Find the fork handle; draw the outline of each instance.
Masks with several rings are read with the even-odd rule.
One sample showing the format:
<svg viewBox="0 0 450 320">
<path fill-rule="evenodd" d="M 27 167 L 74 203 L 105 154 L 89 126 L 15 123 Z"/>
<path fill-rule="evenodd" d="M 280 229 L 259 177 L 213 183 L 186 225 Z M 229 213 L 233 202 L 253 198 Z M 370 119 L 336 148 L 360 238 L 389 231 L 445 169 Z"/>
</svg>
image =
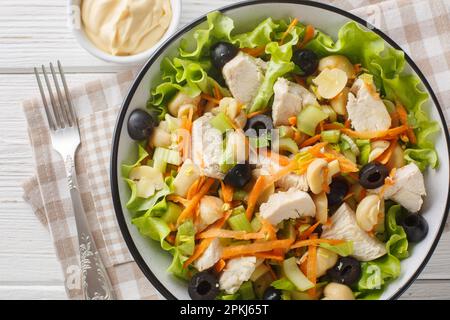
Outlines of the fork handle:
<svg viewBox="0 0 450 320">
<path fill-rule="evenodd" d="M 68 183 L 76 224 L 77 228 L 80 256 L 81 282 L 84 300 L 113 300 L 114 298 L 111 283 L 101 258 L 89 229 L 88 223 L 81 199 L 81 195 L 78 186 L 76 175 L 76 171 L 73 158 L 69 156 L 65 159 Z"/>
</svg>

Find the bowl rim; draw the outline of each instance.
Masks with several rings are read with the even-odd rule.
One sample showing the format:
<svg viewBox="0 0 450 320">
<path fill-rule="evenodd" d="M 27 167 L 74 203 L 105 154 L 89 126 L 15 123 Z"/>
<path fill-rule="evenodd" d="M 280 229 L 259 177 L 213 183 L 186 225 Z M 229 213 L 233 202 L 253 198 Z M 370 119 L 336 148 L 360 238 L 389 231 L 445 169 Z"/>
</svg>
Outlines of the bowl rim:
<svg viewBox="0 0 450 320">
<path fill-rule="evenodd" d="M 119 192 L 117 162 L 120 137 L 126 114 L 132 99 L 138 87 L 148 70 L 154 63 L 165 51 L 165 49 L 181 36 L 190 31 L 206 20 L 206 14 L 205 14 L 183 27 L 175 33 L 160 46 L 145 64 L 139 72 L 129 90 L 119 112 L 113 134 L 112 151 L 110 167 L 111 188 L 114 207 L 119 226 L 125 241 L 133 257 L 141 270 L 147 278 L 163 297 L 169 300 L 178 300 L 158 279 L 148 266 L 139 252 L 129 231 L 122 208 Z M 450 136 L 442 109 L 438 99 L 431 86 L 422 72 L 412 59 L 398 44 L 382 31 L 369 23 L 365 20 L 349 12 L 331 5 L 307 0 L 283 0 L 279 1 L 269 0 L 251 0 L 228 5 L 215 10 L 224 13 L 231 10 L 258 4 L 274 4 L 281 3 L 305 5 L 333 12 L 339 14 L 356 22 L 364 26 L 372 26 L 371 30 L 377 34 L 392 47 L 404 52 L 405 58 L 407 62 L 420 79 L 427 90 L 438 112 L 443 129 L 447 149 L 450 150 Z M 430 259 L 441 237 L 449 214 L 450 204 L 450 193 L 446 199 L 445 211 L 436 236 L 427 254 L 415 272 L 388 300 L 396 300 L 408 289 L 422 271 Z M 450 164 L 450 153 L 447 160 Z"/>
<path fill-rule="evenodd" d="M 167 29 L 160 39 L 151 47 L 144 51 L 132 55 L 124 56 L 115 56 L 98 48 L 88 37 L 85 32 L 83 27 L 77 27 L 70 25 L 71 32 L 80 46 L 93 56 L 106 62 L 127 65 L 146 62 L 153 54 L 159 50 L 160 46 L 177 33 L 181 20 L 182 0 L 170 0 L 172 11 L 172 19 Z M 68 0 L 69 20 L 72 12 L 72 6 L 80 7 L 80 0 Z M 81 12 L 79 20 L 81 24 Z"/>
</svg>

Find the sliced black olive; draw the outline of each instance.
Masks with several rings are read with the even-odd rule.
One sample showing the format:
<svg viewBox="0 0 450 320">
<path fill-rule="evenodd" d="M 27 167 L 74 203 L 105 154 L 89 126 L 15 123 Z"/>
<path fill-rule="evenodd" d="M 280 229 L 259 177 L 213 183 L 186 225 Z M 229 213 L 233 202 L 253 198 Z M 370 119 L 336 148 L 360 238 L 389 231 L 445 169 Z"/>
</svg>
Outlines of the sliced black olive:
<svg viewBox="0 0 450 320">
<path fill-rule="evenodd" d="M 194 300 L 214 300 L 220 291 L 218 279 L 214 275 L 207 271 L 203 271 L 196 274 L 192 277 L 189 283 L 188 290 L 189 296 Z"/>
<path fill-rule="evenodd" d="M 135 109 L 130 115 L 128 119 L 127 127 L 129 136 L 134 140 L 143 140 L 148 138 L 152 133 L 155 126 L 157 126 L 157 121 L 156 117 L 141 109 Z"/>
<path fill-rule="evenodd" d="M 238 164 L 228 171 L 224 178 L 224 183 L 231 186 L 235 188 L 242 188 L 251 180 L 252 176 L 252 169 L 250 165 L 248 164 Z"/>
<path fill-rule="evenodd" d="M 270 286 L 265 291 L 263 295 L 263 300 L 281 300 L 282 298 L 282 294 L 281 290 L 275 288 Z"/>
<path fill-rule="evenodd" d="M 384 185 L 385 178 L 389 175 L 389 171 L 388 171 L 387 167 L 380 163 L 374 162 L 367 164 L 360 169 L 359 178 L 361 186 L 367 189 L 375 189 Z"/>
<path fill-rule="evenodd" d="M 342 179 L 333 179 L 329 187 L 331 191 L 327 194 L 328 204 L 330 207 L 340 205 L 347 194 L 349 190 L 349 189 L 348 185 L 346 181 Z"/>
<path fill-rule="evenodd" d="M 219 69 L 221 69 L 238 54 L 239 50 L 239 49 L 232 44 L 231 43 L 223 42 L 219 42 L 217 43 L 211 47 L 211 56 L 212 62 L 215 67 Z"/>
<path fill-rule="evenodd" d="M 257 115 L 253 117 L 248 120 L 245 127 L 245 131 L 246 135 L 250 137 L 254 137 L 262 135 L 268 133 L 274 128 L 272 119 L 269 116 L 261 114 L 262 115 Z"/>
<path fill-rule="evenodd" d="M 319 59 L 317 55 L 312 51 L 307 49 L 306 49 L 295 51 L 293 57 L 293 62 L 300 67 L 300 68 L 304 73 L 305 76 L 309 76 L 315 73 L 318 67 L 319 63 Z"/>
<path fill-rule="evenodd" d="M 359 261 L 351 257 L 341 257 L 335 266 L 327 271 L 327 274 L 333 282 L 344 284 L 348 286 L 352 286 L 358 282 L 361 276 L 361 266 Z"/>
<path fill-rule="evenodd" d="M 416 243 L 421 241 L 427 236 L 429 228 L 426 220 L 419 214 L 411 213 L 402 220 L 400 224 L 404 228 L 407 238 L 409 242 Z"/>
</svg>

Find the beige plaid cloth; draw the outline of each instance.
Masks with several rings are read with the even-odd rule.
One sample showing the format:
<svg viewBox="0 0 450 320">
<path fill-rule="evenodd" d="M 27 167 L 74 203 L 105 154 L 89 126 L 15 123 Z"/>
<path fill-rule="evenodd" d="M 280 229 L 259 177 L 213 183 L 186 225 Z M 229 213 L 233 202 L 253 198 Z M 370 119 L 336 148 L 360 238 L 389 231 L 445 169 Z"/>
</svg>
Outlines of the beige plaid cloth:
<svg viewBox="0 0 450 320">
<path fill-rule="evenodd" d="M 74 104 L 79 117 L 82 144 L 77 155 L 76 162 L 83 202 L 94 238 L 105 263 L 118 299 L 157 299 L 158 295 L 134 262 L 119 231 L 111 199 L 109 176 L 109 166 L 112 135 L 117 113 L 128 88 L 135 74 L 131 71 L 91 82 L 71 90 Z M 448 0 L 402 0 L 388 1 L 360 0 L 336 0 L 323 2 L 331 3 L 356 14 L 385 32 L 390 36 L 412 57 L 424 73 L 434 89 L 443 107 L 447 117 L 450 116 L 450 27 L 450 8 Z M 38 219 L 49 228 L 64 275 L 67 294 L 70 299 L 81 299 L 80 282 L 79 278 L 77 234 L 65 177 L 62 159 L 52 150 L 49 133 L 40 97 L 23 102 L 36 169 L 36 174 L 23 184 L 24 198 L 31 206 Z"/>
</svg>

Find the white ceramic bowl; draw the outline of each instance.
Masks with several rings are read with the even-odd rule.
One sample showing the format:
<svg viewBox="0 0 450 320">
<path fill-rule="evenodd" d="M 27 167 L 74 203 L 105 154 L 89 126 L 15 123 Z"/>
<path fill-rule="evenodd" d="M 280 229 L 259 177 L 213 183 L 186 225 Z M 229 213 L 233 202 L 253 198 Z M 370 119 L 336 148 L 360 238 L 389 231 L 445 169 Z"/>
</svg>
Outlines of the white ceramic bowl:
<svg viewBox="0 0 450 320">
<path fill-rule="evenodd" d="M 168 40 L 145 65 L 137 77 L 125 100 L 119 115 L 114 135 L 111 165 L 111 179 L 113 199 L 118 220 L 124 237 L 136 261 L 144 273 L 163 296 L 169 299 L 189 299 L 186 283 L 176 279 L 165 271 L 171 262 L 171 256 L 159 248 L 159 243 L 143 238 L 129 220 L 131 216 L 125 206 L 130 194 L 127 186 L 120 176 L 120 164 L 135 162 L 133 155 L 137 153 L 135 143 L 127 136 L 126 119 L 134 109 L 145 106 L 149 95 L 149 88 L 154 87 L 160 80 L 160 63 L 164 57 L 176 54 L 180 39 L 193 31 L 197 27 L 204 25 L 205 16 L 185 27 Z M 440 161 L 439 170 L 429 170 L 425 175 L 425 181 L 428 194 L 422 212 L 429 224 L 429 234 L 423 241 L 411 248 L 411 256 L 403 261 L 401 275 L 387 287 L 380 299 L 394 299 L 399 297 L 417 277 L 431 256 L 444 227 L 449 207 L 449 135 L 441 109 L 434 93 L 423 75 L 411 59 L 407 57 L 407 72 L 417 75 L 422 81 L 422 88 L 431 95 L 427 107 L 432 118 L 440 123 L 441 131 L 436 140 L 436 147 Z M 240 3 L 226 7 L 220 10 L 234 19 L 238 30 L 247 30 L 269 16 L 275 18 L 300 17 L 302 21 L 313 25 L 335 37 L 338 29 L 347 22 L 353 20 L 359 23 L 365 28 L 367 22 L 349 13 L 331 6 L 308 1 L 290 0 L 274 1 L 260 0 Z M 392 47 L 399 49 L 398 45 L 379 30 L 372 29 L 378 34 Z"/>
<path fill-rule="evenodd" d="M 73 33 L 76 39 L 83 48 L 96 57 L 108 62 L 123 64 L 128 64 L 132 65 L 144 62 L 150 58 L 153 53 L 157 50 L 160 45 L 176 32 L 180 22 L 182 3 L 181 5 L 181 0 L 170 0 L 172 8 L 172 20 L 164 36 L 152 47 L 145 51 L 138 54 L 127 56 L 116 56 L 106 53 L 95 46 L 86 35 L 81 23 L 80 12 L 80 4 L 82 0 L 68 0 L 69 26 Z"/>
</svg>

